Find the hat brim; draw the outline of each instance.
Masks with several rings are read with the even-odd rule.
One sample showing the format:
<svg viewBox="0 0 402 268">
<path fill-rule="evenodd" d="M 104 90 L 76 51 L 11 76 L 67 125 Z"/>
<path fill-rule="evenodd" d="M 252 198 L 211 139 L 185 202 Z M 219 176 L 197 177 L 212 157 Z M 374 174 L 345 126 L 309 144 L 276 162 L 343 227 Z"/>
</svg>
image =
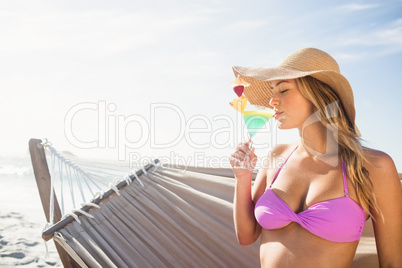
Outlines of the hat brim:
<svg viewBox="0 0 402 268">
<path fill-rule="evenodd" d="M 273 93 L 270 87 L 271 86 L 269 81 L 276 80 L 283 80 L 294 79 L 307 76 L 311 76 L 330 86 L 338 96 L 351 123 L 355 125 L 355 119 L 354 98 L 352 89 L 347 79 L 341 74 L 337 72 L 328 70 L 306 71 L 302 71 L 281 67 L 272 68 L 256 67 L 251 67 L 233 66 L 232 68 L 236 77 L 240 75 L 244 80 L 250 84 L 250 86 L 244 88 L 244 95 L 248 98 L 250 103 L 253 104 L 260 105 L 272 108 L 269 103 L 269 102 L 272 97 Z M 358 131 L 357 127 L 354 128 Z"/>
</svg>

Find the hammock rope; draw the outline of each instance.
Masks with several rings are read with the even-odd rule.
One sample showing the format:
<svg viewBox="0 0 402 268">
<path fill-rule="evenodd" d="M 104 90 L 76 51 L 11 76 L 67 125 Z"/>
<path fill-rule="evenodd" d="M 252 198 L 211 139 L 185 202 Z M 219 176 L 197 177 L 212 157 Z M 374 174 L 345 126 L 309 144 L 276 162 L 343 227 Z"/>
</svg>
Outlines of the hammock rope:
<svg viewBox="0 0 402 268">
<path fill-rule="evenodd" d="M 47 240 L 51 238 L 55 231 L 74 220 L 81 224 L 78 214 L 93 218 L 88 212 L 91 208 L 100 209 L 99 204 L 105 199 L 114 194 L 120 196 L 120 189 L 136 180 L 142 188 L 146 187 L 140 177 L 149 174 L 147 170 L 158 165 L 158 159 L 153 163 L 143 166 L 138 171 L 133 171 L 130 167 L 128 163 L 119 161 L 115 162 L 109 162 L 80 159 L 72 155 L 60 152 L 55 149 L 49 141 L 45 140 L 41 144 L 47 154 L 48 161 L 50 164 L 51 176 L 50 181 L 51 193 L 49 210 L 50 220 L 47 224 L 48 228 L 43 232 L 43 237 Z M 53 222 L 55 197 L 57 195 L 60 199 L 62 218 L 58 223 Z M 82 207 L 77 207 L 78 203 Z"/>
</svg>

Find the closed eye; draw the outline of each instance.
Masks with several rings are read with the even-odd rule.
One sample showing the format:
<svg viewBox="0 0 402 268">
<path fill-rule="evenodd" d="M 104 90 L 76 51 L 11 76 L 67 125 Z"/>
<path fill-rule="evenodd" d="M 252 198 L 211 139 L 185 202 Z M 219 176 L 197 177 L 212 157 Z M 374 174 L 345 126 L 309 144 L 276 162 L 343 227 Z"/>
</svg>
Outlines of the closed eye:
<svg viewBox="0 0 402 268">
<path fill-rule="evenodd" d="M 281 94 L 285 93 L 289 90 L 287 89 L 285 90 L 280 91 Z"/>
</svg>

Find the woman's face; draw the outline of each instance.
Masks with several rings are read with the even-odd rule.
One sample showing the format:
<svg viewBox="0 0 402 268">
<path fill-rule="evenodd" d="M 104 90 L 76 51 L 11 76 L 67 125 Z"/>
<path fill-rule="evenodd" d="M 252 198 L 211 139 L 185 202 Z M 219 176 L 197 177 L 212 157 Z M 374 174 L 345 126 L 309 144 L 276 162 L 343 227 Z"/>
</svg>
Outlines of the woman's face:
<svg viewBox="0 0 402 268">
<path fill-rule="evenodd" d="M 273 80 L 271 81 L 273 96 L 270 101 L 270 105 L 274 107 L 275 114 L 274 118 L 279 122 L 278 127 L 282 129 L 286 129 L 297 128 L 301 129 L 305 121 L 314 111 L 313 104 L 302 95 L 295 79 L 288 80 Z"/>
</svg>

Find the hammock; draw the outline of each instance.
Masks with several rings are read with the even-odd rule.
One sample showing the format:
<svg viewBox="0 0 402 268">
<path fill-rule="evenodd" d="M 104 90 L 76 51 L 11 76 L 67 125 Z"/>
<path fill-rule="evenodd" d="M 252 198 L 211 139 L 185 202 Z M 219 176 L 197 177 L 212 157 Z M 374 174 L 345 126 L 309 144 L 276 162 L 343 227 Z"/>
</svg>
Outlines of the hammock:
<svg viewBox="0 0 402 268">
<path fill-rule="evenodd" d="M 43 206 L 48 222 L 53 224 L 42 235 L 45 240 L 53 238 L 64 267 L 226 267 L 259 267 L 258 242 L 248 246 L 242 246 L 237 243 L 233 226 L 232 205 L 234 186 L 233 172 L 229 169 L 213 169 L 166 165 L 161 166 L 154 162 L 140 168 L 135 172 L 129 172 L 129 167 L 120 163 L 97 163 L 80 159 L 60 153 L 42 141 L 31 139 L 30 144 L 31 157 Z M 367 223 L 352 267 L 378 267 L 375 245 L 371 223 Z M 66 186 L 82 189 L 77 191 L 84 204 L 80 209 L 74 209 L 64 214 L 57 199 L 66 192 Z M 112 182 L 99 193 L 95 194 L 86 188 L 91 184 L 95 185 L 108 180 Z M 55 188 L 57 184 L 53 179 L 57 176 L 71 181 L 65 182 L 63 190 L 58 194 Z M 49 172 L 43 147 L 49 148 L 51 155 L 47 158 L 52 165 Z M 85 197 L 89 192 L 92 196 L 90 201 Z"/>
</svg>

